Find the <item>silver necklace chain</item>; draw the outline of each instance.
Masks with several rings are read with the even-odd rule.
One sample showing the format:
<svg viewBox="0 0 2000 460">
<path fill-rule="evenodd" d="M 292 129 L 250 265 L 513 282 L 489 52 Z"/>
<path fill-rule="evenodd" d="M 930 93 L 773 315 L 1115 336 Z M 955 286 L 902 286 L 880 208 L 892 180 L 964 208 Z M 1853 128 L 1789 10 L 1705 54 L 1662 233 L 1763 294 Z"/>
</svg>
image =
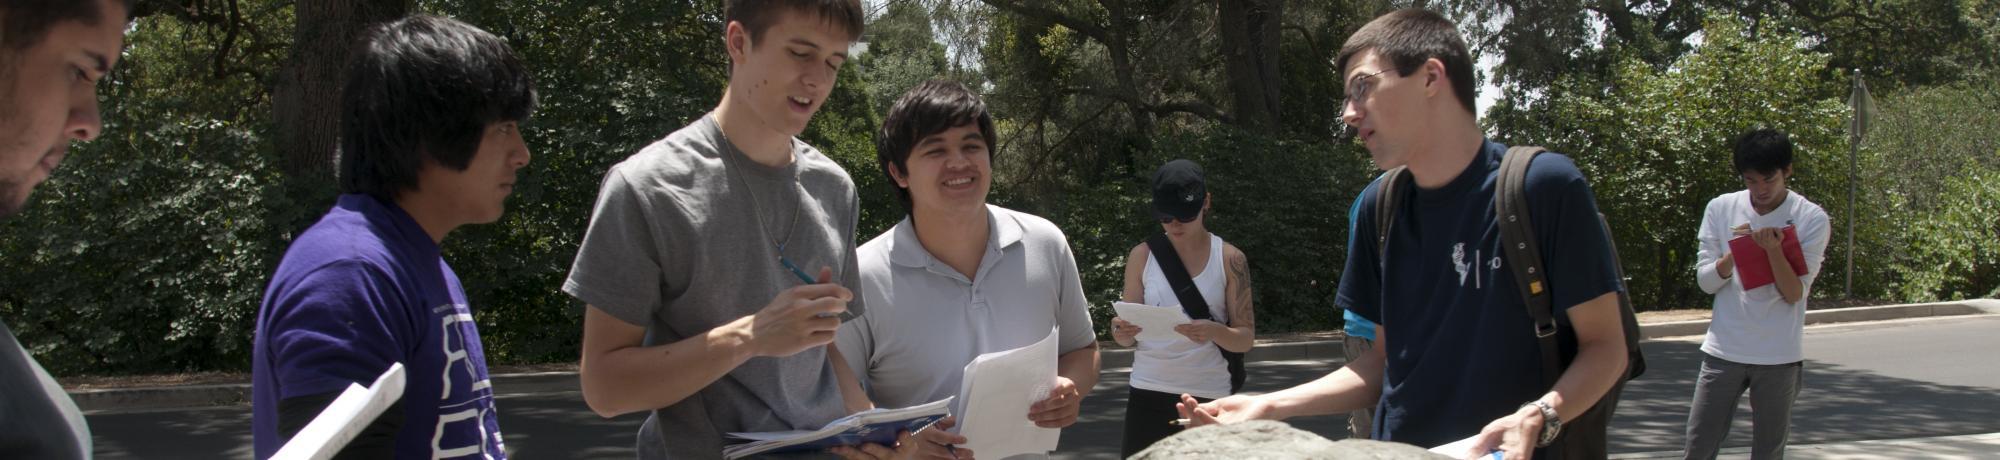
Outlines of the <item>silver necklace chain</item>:
<svg viewBox="0 0 2000 460">
<path fill-rule="evenodd" d="M 760 234 L 772 243 L 782 258 L 784 250 L 796 228 L 799 215 L 803 206 L 804 190 L 798 180 L 795 168 L 792 184 L 800 194 L 794 199 L 794 212 L 782 239 L 772 236 L 769 230 L 770 225 L 765 220 L 761 211 L 760 202 L 753 189 L 743 177 L 735 169 L 741 165 L 731 163 L 730 158 L 739 154 L 748 155 L 735 148 L 731 142 L 731 151 L 721 152 L 724 158 L 725 168 L 734 179 L 744 187 L 745 193 L 749 195 L 753 214 L 757 221 L 760 230 Z M 725 135 L 723 140 L 728 141 Z"/>
</svg>

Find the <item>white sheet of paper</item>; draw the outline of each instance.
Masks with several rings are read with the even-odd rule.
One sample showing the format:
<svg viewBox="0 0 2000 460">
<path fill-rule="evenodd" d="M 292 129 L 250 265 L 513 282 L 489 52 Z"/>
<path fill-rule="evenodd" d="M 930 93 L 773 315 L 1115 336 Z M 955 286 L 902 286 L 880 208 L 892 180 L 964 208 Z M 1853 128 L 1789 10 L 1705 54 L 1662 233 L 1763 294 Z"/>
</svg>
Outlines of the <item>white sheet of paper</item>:
<svg viewBox="0 0 2000 460">
<path fill-rule="evenodd" d="M 1428 450 L 1429 452 L 1448 456 L 1454 458 L 1460 458 L 1472 447 L 1479 436 L 1476 435 L 1447 444 L 1434 447 Z M 1481 458 L 1483 460 L 1490 459 L 1497 460 L 1503 457 L 1502 452 L 1496 450 Z"/>
<path fill-rule="evenodd" d="M 357 435 L 391 405 L 398 401 L 404 390 L 406 380 L 404 368 L 400 363 L 393 363 L 370 387 L 364 388 L 353 382 L 333 402 L 286 443 L 270 458 L 287 460 L 298 459 L 325 460 L 335 456 Z"/>
<path fill-rule="evenodd" d="M 1057 375 L 1057 328 L 1052 328 L 1050 335 L 1036 343 L 1016 349 L 982 354 L 965 366 L 958 405 L 953 412 L 959 417 L 956 432 L 968 438 L 968 443 L 960 447 L 971 449 L 978 457 L 999 459 L 1021 454 L 1044 454 L 1057 448 L 1061 429 L 1036 427 L 1028 417 L 1031 405 L 1046 398 L 1054 386 Z"/>
<path fill-rule="evenodd" d="M 1190 323 L 1192 319 L 1187 315 L 1185 309 L 1179 306 L 1166 307 L 1114 301 L 1113 306 L 1118 317 L 1140 327 L 1141 331 L 1135 338 L 1145 341 L 1170 341 L 1187 338 L 1174 330 L 1174 326 Z"/>
</svg>

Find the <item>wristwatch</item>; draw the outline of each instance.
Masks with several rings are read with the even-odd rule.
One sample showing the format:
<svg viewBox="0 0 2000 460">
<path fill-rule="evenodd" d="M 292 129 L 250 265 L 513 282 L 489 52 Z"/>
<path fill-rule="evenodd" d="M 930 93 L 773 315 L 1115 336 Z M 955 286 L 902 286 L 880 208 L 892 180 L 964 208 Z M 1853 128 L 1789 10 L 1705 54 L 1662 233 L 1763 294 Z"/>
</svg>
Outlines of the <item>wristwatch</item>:
<svg viewBox="0 0 2000 460">
<path fill-rule="evenodd" d="M 1562 426 L 1562 421 L 1553 406 L 1543 400 L 1537 400 L 1522 405 L 1521 407 L 1535 406 L 1540 412 L 1544 421 L 1536 447 L 1546 447 L 1552 444 L 1560 433 Z"/>
</svg>

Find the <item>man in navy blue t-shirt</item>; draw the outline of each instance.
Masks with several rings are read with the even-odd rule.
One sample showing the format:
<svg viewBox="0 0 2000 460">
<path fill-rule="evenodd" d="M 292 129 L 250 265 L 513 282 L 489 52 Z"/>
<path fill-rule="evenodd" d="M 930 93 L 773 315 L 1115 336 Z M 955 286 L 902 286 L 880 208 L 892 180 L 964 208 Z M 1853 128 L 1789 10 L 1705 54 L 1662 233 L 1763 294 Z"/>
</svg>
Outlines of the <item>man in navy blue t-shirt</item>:
<svg viewBox="0 0 2000 460">
<path fill-rule="evenodd" d="M 353 58 L 342 98 L 340 184 L 343 193 L 331 211 L 294 241 L 276 270 L 259 311 L 253 349 L 253 429 L 256 458 L 269 458 L 352 382 L 368 385 L 395 362 L 406 367 L 406 384 L 401 400 L 366 427 L 340 454 L 350 458 L 506 458 L 482 346 L 460 281 L 440 253 L 440 243 L 457 226 L 498 220 L 520 169 L 530 158 L 518 128 L 533 109 L 535 98 L 530 76 L 500 38 L 455 20 L 418 15 L 391 23 L 375 31 Z"/>
<path fill-rule="evenodd" d="M 1183 400 L 1195 424 L 1335 413 L 1375 407 L 1374 439 L 1432 447 L 1474 437 L 1463 457 L 1499 450 L 1508 458 L 1550 457 L 1538 448 L 1559 432 L 1559 421 L 1580 416 L 1613 387 L 1627 363 L 1616 295 L 1622 286 L 1588 184 L 1568 157 L 1552 154 L 1538 155 L 1529 169 L 1525 190 L 1563 342 L 1575 344 L 1576 356 L 1556 382 L 1544 381 L 1535 329 L 1499 251 L 1500 237 L 1494 210 L 1495 178 L 1506 146 L 1485 139 L 1476 122 L 1469 52 L 1452 23 L 1432 12 L 1403 9 L 1375 19 L 1351 36 L 1336 59 L 1348 83 L 1342 114 L 1382 170 L 1406 165 L 1416 187 L 1401 200 L 1385 253 L 1377 255 L 1375 203 L 1380 199 L 1379 181 L 1363 191 L 1337 304 L 1377 324 L 1376 346 L 1359 359 L 1321 379 L 1272 394 L 1232 397 L 1201 405 Z"/>
</svg>

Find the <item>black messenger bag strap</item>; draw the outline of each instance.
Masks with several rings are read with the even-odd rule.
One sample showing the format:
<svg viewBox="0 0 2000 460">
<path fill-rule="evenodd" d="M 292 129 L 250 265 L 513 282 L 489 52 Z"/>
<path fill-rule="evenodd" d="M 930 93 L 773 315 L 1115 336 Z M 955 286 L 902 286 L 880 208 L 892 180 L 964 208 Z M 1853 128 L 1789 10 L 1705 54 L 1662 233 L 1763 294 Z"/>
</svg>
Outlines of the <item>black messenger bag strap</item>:
<svg viewBox="0 0 2000 460">
<path fill-rule="evenodd" d="M 1212 320 L 1213 316 L 1210 311 L 1210 307 L 1194 284 L 1189 273 L 1171 242 L 1165 234 L 1156 234 L 1148 239 L 1147 243 L 1153 259 L 1160 267 L 1171 289 L 1190 318 L 1198 320 Z M 1222 349 L 1219 344 L 1214 344 L 1228 363 L 1231 386 L 1230 394 L 1236 394 L 1242 388 L 1247 376 L 1244 366 L 1244 354 Z"/>
</svg>

